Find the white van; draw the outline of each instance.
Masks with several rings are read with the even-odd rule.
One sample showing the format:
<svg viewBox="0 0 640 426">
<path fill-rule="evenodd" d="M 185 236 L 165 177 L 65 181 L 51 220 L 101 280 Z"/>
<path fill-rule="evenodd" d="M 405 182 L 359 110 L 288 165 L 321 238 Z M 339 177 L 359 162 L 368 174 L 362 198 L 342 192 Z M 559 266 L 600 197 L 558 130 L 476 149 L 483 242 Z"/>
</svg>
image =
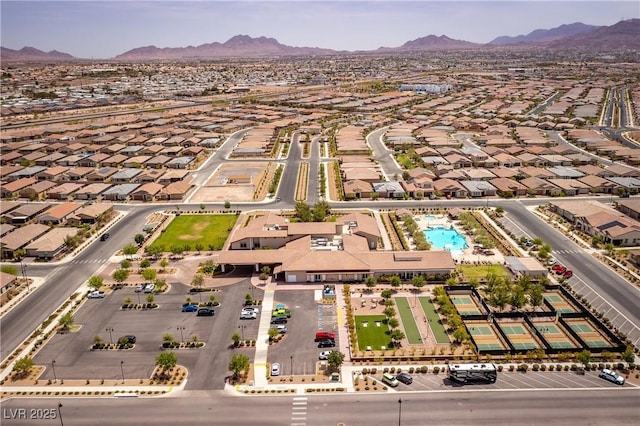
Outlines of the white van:
<svg viewBox="0 0 640 426">
<path fill-rule="evenodd" d="M 382 382 L 392 387 L 396 387 L 400 384 L 399 383 L 395 377 L 395 376 L 389 373 L 384 373 L 382 377 Z"/>
</svg>

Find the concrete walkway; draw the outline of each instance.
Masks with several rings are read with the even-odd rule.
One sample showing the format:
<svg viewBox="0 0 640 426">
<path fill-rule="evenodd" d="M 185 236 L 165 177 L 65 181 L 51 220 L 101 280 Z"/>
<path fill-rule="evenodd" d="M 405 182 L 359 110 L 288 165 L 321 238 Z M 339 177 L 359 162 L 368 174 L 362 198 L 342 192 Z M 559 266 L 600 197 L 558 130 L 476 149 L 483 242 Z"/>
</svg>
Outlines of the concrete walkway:
<svg viewBox="0 0 640 426">
<path fill-rule="evenodd" d="M 393 247 L 388 235 L 387 232 L 382 232 L 381 234 L 382 242 L 383 240 L 384 250 L 390 251 Z M 375 219 L 377 223 L 378 229 L 382 230 L 386 229 L 380 215 L 379 211 L 377 209 L 372 211 Z"/>
<path fill-rule="evenodd" d="M 264 290 L 264 294 L 261 307 L 258 334 L 256 341 L 254 361 L 254 385 L 257 387 L 263 387 L 268 384 L 267 375 L 267 357 L 269 345 L 269 331 L 271 324 L 271 314 L 274 304 L 274 295 L 276 283 L 269 280 Z M 258 275 L 253 275 L 251 279 L 251 284 L 256 285 L 261 282 Z"/>
</svg>

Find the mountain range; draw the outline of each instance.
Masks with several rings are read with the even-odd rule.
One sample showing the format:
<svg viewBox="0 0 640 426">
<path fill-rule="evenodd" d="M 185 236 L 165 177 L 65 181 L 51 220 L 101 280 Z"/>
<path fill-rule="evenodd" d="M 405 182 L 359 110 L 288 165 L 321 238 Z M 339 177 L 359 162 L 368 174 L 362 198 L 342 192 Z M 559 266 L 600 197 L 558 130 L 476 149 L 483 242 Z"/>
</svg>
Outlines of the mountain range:
<svg viewBox="0 0 640 426">
<path fill-rule="evenodd" d="M 116 56 L 115 60 L 156 60 L 205 59 L 245 57 L 302 56 L 314 55 L 319 56 L 352 53 L 396 53 L 430 51 L 487 49 L 506 48 L 510 46 L 544 48 L 553 50 L 574 49 L 606 50 L 617 49 L 627 49 L 640 50 L 640 19 L 623 20 L 611 26 L 596 26 L 579 23 L 564 25 L 550 29 L 539 29 L 524 35 L 499 37 L 486 44 L 482 44 L 452 39 L 445 35 L 430 35 L 409 41 L 398 47 L 381 47 L 372 51 L 347 52 L 315 47 L 294 47 L 281 44 L 274 38 L 260 37 L 254 38 L 247 35 L 237 35 L 222 43 L 216 42 L 193 46 L 170 48 L 159 48 L 155 46 L 138 47 Z M 56 51 L 44 52 L 32 47 L 25 47 L 19 50 L 14 50 L 2 47 L 0 51 L 0 59 L 4 61 L 21 61 L 64 60 L 77 59 L 71 55 Z"/>
</svg>

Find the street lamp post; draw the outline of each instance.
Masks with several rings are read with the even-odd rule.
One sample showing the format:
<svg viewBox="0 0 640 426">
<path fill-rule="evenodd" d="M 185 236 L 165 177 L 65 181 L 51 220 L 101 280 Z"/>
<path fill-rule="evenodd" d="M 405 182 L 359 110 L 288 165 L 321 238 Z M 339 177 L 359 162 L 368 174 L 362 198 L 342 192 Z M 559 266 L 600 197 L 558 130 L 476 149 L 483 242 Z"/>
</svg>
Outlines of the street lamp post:
<svg viewBox="0 0 640 426">
<path fill-rule="evenodd" d="M 121 360 L 120 366 L 121 365 L 122 381 L 123 385 L 125 382 L 124 371 L 123 367 L 124 363 L 125 362 Z"/>
<path fill-rule="evenodd" d="M 57 378 L 55 370 L 55 365 L 56 361 L 54 360 L 52 360 L 51 365 L 52 365 L 52 369 L 54 377 L 54 382 L 57 382 Z"/>
<path fill-rule="evenodd" d="M 293 376 L 293 355 L 290 356 L 291 364 L 291 376 Z"/>
<path fill-rule="evenodd" d="M 252 301 L 254 298 L 254 287 L 251 283 L 249 286 L 249 288 L 251 291 Z"/>
<path fill-rule="evenodd" d="M 241 337 L 244 342 L 244 330 L 246 327 L 245 325 L 241 325 L 237 327 L 241 330 Z"/>
<path fill-rule="evenodd" d="M 21 269 L 23 280 L 26 284 L 28 293 L 30 291 L 29 282 L 26 275 L 27 265 L 23 264 L 22 259 L 20 261 Z"/>
<path fill-rule="evenodd" d="M 61 426 L 64 426 L 62 414 L 61 409 L 63 406 L 60 402 L 58 405 L 58 418 L 59 416 Z"/>
<path fill-rule="evenodd" d="M 398 426 L 401 426 L 401 411 L 402 401 L 401 397 L 398 401 L 399 406 L 398 419 Z"/>
<path fill-rule="evenodd" d="M 113 331 L 116 331 L 111 327 L 109 327 L 104 330 L 108 332 L 109 332 L 110 338 L 110 344 L 113 345 L 112 334 Z"/>
<path fill-rule="evenodd" d="M 184 343 L 183 330 L 186 328 L 183 326 L 178 326 L 177 329 L 180 330 L 181 336 L 181 342 Z"/>
</svg>

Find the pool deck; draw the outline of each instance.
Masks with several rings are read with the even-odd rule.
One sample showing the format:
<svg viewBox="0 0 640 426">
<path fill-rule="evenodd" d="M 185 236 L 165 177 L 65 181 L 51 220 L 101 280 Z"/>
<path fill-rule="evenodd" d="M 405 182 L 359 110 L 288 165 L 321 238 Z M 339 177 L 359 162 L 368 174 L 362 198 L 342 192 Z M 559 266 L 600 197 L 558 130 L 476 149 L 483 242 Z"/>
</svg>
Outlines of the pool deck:
<svg viewBox="0 0 640 426">
<path fill-rule="evenodd" d="M 452 252 L 452 256 L 454 260 L 460 263 L 489 262 L 495 264 L 504 264 L 504 256 L 496 249 L 491 249 L 492 255 L 487 255 L 474 253 L 474 245 L 471 234 L 467 232 L 459 225 L 459 221 L 452 221 L 447 216 L 437 215 L 435 219 L 426 219 L 424 215 L 417 215 L 413 217 L 420 229 L 424 230 L 434 226 L 447 228 L 448 229 L 452 227 L 461 235 L 465 237 L 469 246 L 468 248 L 462 250 L 461 253 L 456 252 Z"/>
</svg>

